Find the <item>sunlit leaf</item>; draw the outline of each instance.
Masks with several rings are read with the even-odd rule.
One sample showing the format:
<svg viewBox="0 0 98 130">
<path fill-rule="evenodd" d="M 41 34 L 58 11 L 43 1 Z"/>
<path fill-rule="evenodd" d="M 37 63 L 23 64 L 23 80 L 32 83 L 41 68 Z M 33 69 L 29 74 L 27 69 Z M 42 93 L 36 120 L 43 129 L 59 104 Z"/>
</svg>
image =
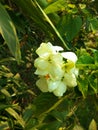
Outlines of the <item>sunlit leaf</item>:
<svg viewBox="0 0 98 130">
<path fill-rule="evenodd" d="M 94 61 L 93 57 L 88 54 L 82 54 L 82 56 L 80 56 L 77 62 L 77 64 L 93 64 L 94 62 Z"/>
<path fill-rule="evenodd" d="M 46 14 L 53 13 L 59 11 L 63 9 L 67 6 L 67 2 L 63 0 L 57 0 L 57 1 L 51 4 L 47 7 L 44 9 L 44 10 Z"/>
<path fill-rule="evenodd" d="M 95 120 L 93 118 L 92 121 L 91 121 L 89 126 L 89 130 L 97 130 L 97 124 Z"/>
<path fill-rule="evenodd" d="M 75 125 L 73 129 L 71 130 L 84 130 L 82 126 L 78 125 Z"/>
<path fill-rule="evenodd" d="M 9 107 L 9 108 L 4 109 L 10 114 L 10 115 L 14 117 L 21 126 L 24 127 L 24 123 L 25 125 L 24 121 L 20 115 L 19 117 L 19 114 L 13 109 Z"/>
<path fill-rule="evenodd" d="M 1 92 L 8 97 L 11 97 L 10 93 L 5 89 L 1 89 Z"/>
<path fill-rule="evenodd" d="M 0 122 L 0 130 L 8 130 L 9 128 L 8 122 L 6 121 L 2 122 L 4 121 Z"/>
</svg>

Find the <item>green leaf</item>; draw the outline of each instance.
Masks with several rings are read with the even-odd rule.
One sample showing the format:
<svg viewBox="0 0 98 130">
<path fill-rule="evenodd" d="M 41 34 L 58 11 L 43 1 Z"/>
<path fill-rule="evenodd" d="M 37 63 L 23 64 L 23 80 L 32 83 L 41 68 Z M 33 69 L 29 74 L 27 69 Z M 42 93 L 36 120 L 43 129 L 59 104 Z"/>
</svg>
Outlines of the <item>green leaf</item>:
<svg viewBox="0 0 98 130">
<path fill-rule="evenodd" d="M 67 45 L 59 32 L 50 19 L 46 14 L 38 3 L 38 2 L 35 1 L 37 0 L 34 0 L 36 4 L 42 13 L 45 18 L 52 28 L 58 37 L 62 42 L 63 44 L 66 48 L 67 49 L 69 50 L 69 47 Z"/>
<path fill-rule="evenodd" d="M 2 122 L 4 121 L 0 122 L 0 130 L 6 130 L 10 129 L 7 121 L 5 122 L 6 121 Z"/>
<path fill-rule="evenodd" d="M 1 91 L 5 96 L 10 97 L 11 97 L 10 93 L 5 89 L 3 89 L 5 88 L 1 89 Z"/>
<path fill-rule="evenodd" d="M 38 96 L 34 102 L 34 104 L 36 107 L 36 114 L 38 115 L 44 112 L 50 108 L 51 106 L 52 108 L 52 106 L 57 100 L 57 99 L 53 94 L 47 93 L 42 93 L 42 94 Z"/>
<path fill-rule="evenodd" d="M 13 23 L 12 22 L 12 21 L 10 17 L 5 9 L 1 3 L 0 6 L 0 32 L 2 36 L 7 44 L 12 54 L 16 59 L 18 62 L 20 61 L 21 57 L 19 43 L 15 28 Z"/>
<path fill-rule="evenodd" d="M 9 107 L 9 108 L 4 109 L 9 113 L 9 114 L 15 118 L 20 125 L 24 128 L 25 123 L 21 116 L 19 116 L 19 114 L 13 109 Z"/>
<path fill-rule="evenodd" d="M 41 6 L 43 8 L 47 6 L 48 6 L 48 4 L 47 0 L 37 0 L 38 2 Z"/>
<path fill-rule="evenodd" d="M 94 71 L 89 75 L 88 79 L 90 84 L 90 86 L 93 90 L 96 95 L 98 92 L 98 71 Z"/>
<path fill-rule="evenodd" d="M 88 90 L 88 80 L 85 78 L 78 78 L 78 85 L 79 89 L 83 96 L 85 98 L 87 94 Z"/>
<path fill-rule="evenodd" d="M 3 104 L 0 103 L 0 110 L 4 110 L 6 108 L 11 107 L 11 105 L 7 105 Z"/>
<path fill-rule="evenodd" d="M 41 12 L 38 8 L 34 1 L 28 0 L 30 1 L 26 0 L 25 1 L 23 0 L 16 0 L 18 1 L 13 0 L 13 1 L 17 6 L 21 8 L 21 10 L 35 22 L 41 29 L 45 31 L 45 33 L 48 33 L 46 34 L 50 36 L 51 34 L 49 33 L 53 31 L 51 27 L 47 24 Z M 49 31 L 47 31 L 48 28 Z"/>
<path fill-rule="evenodd" d="M 72 130 L 85 130 L 81 127 L 83 126 L 77 125 L 76 124 Z"/>
<path fill-rule="evenodd" d="M 96 18 L 94 18 L 90 20 L 90 27 L 93 32 L 96 33 L 97 30 L 98 32 L 98 19 Z"/>
<path fill-rule="evenodd" d="M 16 3 L 16 5 L 17 5 L 21 8 L 23 12 L 27 14 L 43 31 L 44 29 L 44 31 L 47 35 L 49 38 L 53 39 L 53 37 L 56 37 L 56 40 L 61 42 L 66 48 L 66 49 L 70 50 L 69 49 L 64 40 L 54 25 L 50 19 L 43 10 L 39 4 L 36 0 L 30 1 L 32 0 L 28 1 L 28 0 L 23 1 L 25 0 L 20 0 L 14 1 L 14 0 L 12 1 Z"/>
<path fill-rule="evenodd" d="M 97 130 L 97 124 L 95 120 L 93 118 L 92 121 L 91 121 L 89 126 L 89 130 Z"/>
<path fill-rule="evenodd" d="M 55 119 L 61 122 L 63 122 L 65 119 L 68 113 L 67 111 L 60 112 L 56 110 L 52 111 L 50 114 L 55 118 L 57 118 Z"/>
<path fill-rule="evenodd" d="M 94 58 L 87 53 L 88 54 L 82 54 L 82 56 L 80 56 L 77 62 L 77 64 L 93 64 L 94 62 Z"/>
<path fill-rule="evenodd" d="M 46 14 L 53 13 L 59 11 L 63 9 L 67 6 L 67 2 L 64 0 L 57 0 L 57 1 L 51 4 L 47 7 L 44 9 L 44 10 Z"/>
<path fill-rule="evenodd" d="M 72 17 L 74 16 L 68 14 L 68 15 L 62 17 L 60 22 L 59 23 L 57 27 L 59 32 L 64 36 L 65 35 L 67 40 L 70 41 L 77 35 L 81 28 L 82 24 L 82 20 L 80 16 L 76 16 Z"/>
<path fill-rule="evenodd" d="M 56 121 L 52 121 L 52 122 L 47 124 L 40 128 L 38 129 L 41 130 L 59 130 L 61 123 L 62 122 Z"/>
<path fill-rule="evenodd" d="M 23 130 L 36 130 L 35 126 L 38 122 L 37 123 L 37 119 L 36 119 L 32 117 L 33 118 L 30 118 L 26 124 L 25 129 Z"/>
<path fill-rule="evenodd" d="M 29 122 L 28 121 L 32 116 L 35 110 L 35 106 L 33 105 L 29 105 L 29 107 L 25 109 L 25 112 L 23 114 L 23 118 L 25 122 Z"/>
</svg>

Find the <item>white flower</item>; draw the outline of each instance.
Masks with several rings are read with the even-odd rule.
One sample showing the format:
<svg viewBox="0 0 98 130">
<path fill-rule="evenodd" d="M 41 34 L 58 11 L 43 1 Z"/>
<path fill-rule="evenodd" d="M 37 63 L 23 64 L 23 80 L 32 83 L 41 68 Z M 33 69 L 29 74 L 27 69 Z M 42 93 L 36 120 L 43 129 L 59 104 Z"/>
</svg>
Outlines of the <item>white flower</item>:
<svg viewBox="0 0 98 130">
<path fill-rule="evenodd" d="M 77 60 L 77 57 L 75 53 L 71 52 L 60 52 L 62 53 L 58 52 L 63 50 L 63 48 L 58 46 L 54 46 L 49 42 L 47 43 L 42 43 L 38 49 L 37 48 L 36 53 L 40 56 L 35 60 L 34 65 L 37 69 L 36 68 L 35 74 L 39 75 L 40 77 L 40 78 L 36 83 L 36 84 L 41 91 L 44 92 L 53 92 L 54 95 L 60 97 L 66 92 L 68 86 L 69 87 L 75 87 L 77 84 L 76 78 L 78 75 L 79 70 L 75 67 L 75 64 Z M 66 60 L 66 61 L 64 60 L 65 58 Z"/>
<path fill-rule="evenodd" d="M 37 58 L 34 63 L 34 65 L 37 69 L 35 72 L 35 74 L 40 75 L 47 75 L 50 67 L 50 62 L 49 64 L 48 60 L 44 60 L 43 58 Z"/>
</svg>

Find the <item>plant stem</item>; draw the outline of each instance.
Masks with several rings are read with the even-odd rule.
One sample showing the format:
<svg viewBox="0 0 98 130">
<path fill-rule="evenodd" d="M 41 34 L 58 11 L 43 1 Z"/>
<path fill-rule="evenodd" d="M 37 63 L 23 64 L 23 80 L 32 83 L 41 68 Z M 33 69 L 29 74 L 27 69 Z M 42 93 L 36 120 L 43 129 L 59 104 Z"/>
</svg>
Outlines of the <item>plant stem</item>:
<svg viewBox="0 0 98 130">
<path fill-rule="evenodd" d="M 42 13 L 46 19 L 47 21 L 51 26 L 55 32 L 56 34 L 62 42 L 64 46 L 65 46 L 67 50 L 70 50 L 68 46 L 66 44 L 62 37 L 54 25 L 46 14 L 36 0 L 34 0 L 34 1 Z"/>
</svg>

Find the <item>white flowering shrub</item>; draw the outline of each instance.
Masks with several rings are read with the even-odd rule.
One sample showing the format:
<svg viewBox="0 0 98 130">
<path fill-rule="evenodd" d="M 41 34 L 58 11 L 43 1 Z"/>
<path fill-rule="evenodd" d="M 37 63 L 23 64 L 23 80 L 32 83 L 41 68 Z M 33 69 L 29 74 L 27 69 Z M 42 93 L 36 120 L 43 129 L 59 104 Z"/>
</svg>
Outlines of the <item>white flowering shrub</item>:
<svg viewBox="0 0 98 130">
<path fill-rule="evenodd" d="M 67 88 L 74 87 L 77 85 L 77 81 L 76 77 L 78 76 L 78 70 L 75 66 L 76 60 L 77 62 L 77 57 L 75 53 L 71 52 L 62 52 L 63 50 L 63 48 L 59 46 L 54 46 L 49 42 L 47 43 L 42 43 L 38 49 L 36 51 L 39 57 L 35 60 L 34 64 L 37 69 L 36 68 L 35 74 L 39 76 L 39 78 L 36 83 L 36 84 L 41 91 L 44 92 L 53 92 L 54 95 L 60 97 L 66 92 Z"/>
</svg>

